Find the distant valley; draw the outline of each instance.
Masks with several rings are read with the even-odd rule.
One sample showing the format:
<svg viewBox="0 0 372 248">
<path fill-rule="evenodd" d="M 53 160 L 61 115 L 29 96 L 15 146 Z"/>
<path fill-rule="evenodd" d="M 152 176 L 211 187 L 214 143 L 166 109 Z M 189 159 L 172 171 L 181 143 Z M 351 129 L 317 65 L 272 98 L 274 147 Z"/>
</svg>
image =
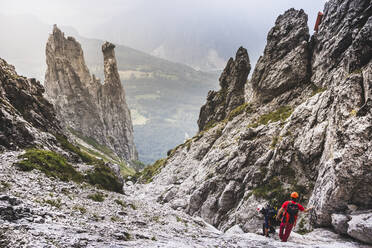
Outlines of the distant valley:
<svg viewBox="0 0 372 248">
<path fill-rule="evenodd" d="M 139 159 L 146 164 L 151 163 L 160 158 L 166 156 L 166 152 L 173 147 L 184 142 L 185 138 L 193 136 L 197 130 L 197 122 L 200 106 L 205 103 L 205 98 L 209 90 L 216 89 L 218 85 L 218 72 L 205 72 L 197 71 L 183 64 L 170 62 L 122 45 L 117 45 L 116 50 L 119 73 L 126 92 L 126 96 L 133 120 L 135 141 L 139 154 Z M 12 17 L 0 15 L 0 31 L 5 32 L 11 24 L 12 32 L 8 32 L 8 37 L 2 37 L 2 43 L 6 44 L 0 48 L 0 52 L 8 61 L 16 66 L 22 74 L 33 76 L 43 82 L 46 65 L 45 60 L 45 43 L 53 28 L 34 17 L 25 15 Z M 86 62 L 91 72 L 101 79 L 103 70 L 101 47 L 104 41 L 96 39 L 90 39 L 82 37 L 73 28 L 61 27 L 68 35 L 73 35 L 82 45 Z M 33 38 L 31 43 L 21 38 L 25 35 Z"/>
</svg>

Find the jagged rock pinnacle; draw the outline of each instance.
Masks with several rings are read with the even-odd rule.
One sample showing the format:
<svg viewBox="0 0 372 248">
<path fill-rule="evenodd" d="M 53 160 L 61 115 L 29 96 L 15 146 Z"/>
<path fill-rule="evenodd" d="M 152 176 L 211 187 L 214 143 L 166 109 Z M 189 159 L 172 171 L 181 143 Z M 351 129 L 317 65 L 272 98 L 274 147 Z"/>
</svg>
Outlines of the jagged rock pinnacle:
<svg viewBox="0 0 372 248">
<path fill-rule="evenodd" d="M 250 81 L 253 89 L 260 100 L 267 101 L 293 88 L 301 85 L 309 81 L 309 64 L 310 62 L 308 41 L 309 39 L 309 30 L 307 24 L 307 16 L 303 10 L 296 10 L 292 8 L 288 10 L 277 18 L 275 25 L 269 32 L 267 36 L 267 44 L 265 48 L 263 56 L 260 57 L 258 61 Z"/>
<path fill-rule="evenodd" d="M 91 76 L 84 59 L 83 51 L 80 44 L 72 37 L 65 38 L 63 33 L 54 24 L 53 31 L 48 40 L 46 48 L 46 55 L 48 68 L 45 77 L 45 85 L 48 98 L 53 101 L 59 118 L 66 129 L 72 129 L 79 132 L 88 137 L 92 137 L 102 144 L 110 148 L 114 151 L 121 157 L 129 161 L 137 159 L 137 154 L 133 139 L 133 130 L 130 113 L 125 100 L 125 93 L 119 77 L 113 44 L 107 42 L 102 46 L 102 50 L 104 57 L 104 67 L 105 81 L 103 85 L 93 76 Z"/>
<path fill-rule="evenodd" d="M 235 108 L 244 103 L 244 87 L 247 81 L 247 78 L 251 68 L 248 54 L 246 48 L 240 47 L 236 53 L 235 60 L 231 57 L 219 79 L 221 88 L 218 92 L 212 91 L 208 92 L 207 103 L 201 107 L 198 121 L 199 131 L 203 130 L 209 123 L 221 121 Z"/>
</svg>

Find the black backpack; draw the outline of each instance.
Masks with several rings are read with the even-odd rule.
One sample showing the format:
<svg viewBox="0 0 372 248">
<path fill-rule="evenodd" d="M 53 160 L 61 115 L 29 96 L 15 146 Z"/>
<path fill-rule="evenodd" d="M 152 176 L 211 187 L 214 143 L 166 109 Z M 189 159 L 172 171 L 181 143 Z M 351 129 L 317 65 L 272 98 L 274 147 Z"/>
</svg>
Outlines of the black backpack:
<svg viewBox="0 0 372 248">
<path fill-rule="evenodd" d="M 295 203 L 290 202 L 287 206 L 287 212 L 289 216 L 289 218 L 288 223 L 293 224 L 295 221 L 295 217 L 297 216 L 299 209 L 297 204 Z"/>
</svg>

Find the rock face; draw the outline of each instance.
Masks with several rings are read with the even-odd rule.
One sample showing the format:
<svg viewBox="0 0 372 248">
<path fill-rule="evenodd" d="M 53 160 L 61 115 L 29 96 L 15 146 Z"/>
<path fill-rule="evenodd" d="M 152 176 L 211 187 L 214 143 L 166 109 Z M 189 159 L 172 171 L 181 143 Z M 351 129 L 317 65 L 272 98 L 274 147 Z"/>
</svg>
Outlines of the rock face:
<svg viewBox="0 0 372 248">
<path fill-rule="evenodd" d="M 101 144 L 105 145 L 114 151 L 121 157 L 129 161 L 133 160 L 137 160 L 137 154 L 133 139 L 133 130 L 130 113 L 125 100 L 125 93 L 120 81 L 114 51 L 114 45 L 107 42 L 101 47 L 104 55 L 104 66 L 105 80 L 103 85 L 94 76 L 91 76 L 85 63 L 82 49 L 79 43 L 72 37 L 65 38 L 63 33 L 54 25 L 53 33 L 49 37 L 46 48 L 46 55 L 48 68 L 45 77 L 45 87 L 48 98 L 54 103 L 57 114 L 62 123 L 64 128 L 69 129 L 82 133 L 84 136 L 93 138 Z"/>
<path fill-rule="evenodd" d="M 368 211 L 366 212 L 355 212 L 347 215 L 341 214 L 332 214 L 332 224 L 337 232 L 343 234 L 347 234 L 354 238 L 370 244 L 372 243 L 372 211 Z"/>
<path fill-rule="evenodd" d="M 218 92 L 212 91 L 208 92 L 207 103 L 201 108 L 198 121 L 199 131 L 203 130 L 205 127 L 222 120 L 226 118 L 229 113 L 237 107 L 244 103 L 244 89 L 251 66 L 246 48 L 240 47 L 236 54 L 235 61 L 231 57 L 219 79 L 221 88 Z"/>
<path fill-rule="evenodd" d="M 52 147 L 56 141 L 52 134 L 60 133 L 61 129 L 52 105 L 43 97 L 44 89 L 39 82 L 34 79 L 28 79 L 17 74 L 14 67 L 10 65 L 4 60 L 0 59 L 0 151 L 5 149 L 15 149 L 29 147 L 37 145 L 41 146 Z"/>
<path fill-rule="evenodd" d="M 245 231 L 255 231 L 261 227 L 261 217 L 256 209 L 269 201 L 278 206 L 288 199 L 291 191 L 299 192 L 302 204 L 315 207 L 314 211 L 299 219 L 298 229 L 332 225 L 332 213 L 344 214 L 350 204 L 355 205 L 358 211 L 372 209 L 372 159 L 372 115 L 371 110 L 372 80 L 371 41 L 372 5 L 369 0 L 330 0 L 325 5 L 323 21 L 318 32 L 309 40 L 306 15 L 303 11 L 289 10 L 279 17 L 269 35 L 264 55 L 260 58 L 252 77 L 245 87 L 249 90 L 245 104 L 249 105 L 249 112 L 242 108 L 230 118 L 220 117 L 218 107 L 227 103 L 222 100 L 216 100 L 218 93 L 210 93 L 206 105 L 202 107 L 199 128 L 205 130 L 171 152 L 160 172 L 153 180 L 154 187 L 166 186 L 167 192 L 173 192 L 163 203 L 186 210 L 189 214 L 200 216 L 209 223 L 225 231 L 237 224 Z M 371 227 L 355 225 L 354 233 L 369 233 Z M 228 76 L 229 70 L 225 70 L 223 78 L 230 78 L 238 73 Z M 206 125 L 210 120 L 217 121 L 214 125 Z M 353 234 L 355 238 L 365 241 L 358 234 Z M 339 227 L 344 228 L 341 220 Z M 221 111 L 228 109 L 221 106 Z"/>
<path fill-rule="evenodd" d="M 301 236 L 292 232 L 292 239 L 284 245 L 275 237 L 269 240 L 261 235 L 250 233 L 245 233 L 237 226 L 230 229 L 228 233 L 223 233 L 210 225 L 197 216 L 191 216 L 179 210 L 175 210 L 170 207 L 156 202 L 160 189 L 149 185 L 127 185 L 125 189 L 126 195 L 98 189 L 88 184 L 83 187 L 78 183 L 61 181 L 57 179 L 48 177 L 36 170 L 28 172 L 18 171 L 13 164 L 21 152 L 8 151 L 0 154 L 0 183 L 0 247 L 90 247 L 94 248 L 109 247 L 131 247 L 142 248 L 165 247 L 198 247 L 202 248 L 221 247 L 227 248 L 246 247 L 264 248 L 275 247 L 311 248 L 315 246 L 321 248 L 335 247 L 346 248 L 356 248 L 360 247 L 357 243 L 347 240 L 324 229 L 317 230 L 307 235 Z M 101 193 L 104 201 L 95 201 L 89 196 Z M 82 169 L 80 164 L 74 164 Z"/>
<path fill-rule="evenodd" d="M 267 44 L 264 51 L 264 55 L 260 57 L 253 73 L 251 81 L 252 86 L 259 98 L 264 101 L 268 101 L 284 92 L 308 82 L 310 77 L 309 66 L 310 64 L 309 45 L 308 41 L 310 36 L 307 24 L 308 17 L 303 10 L 290 9 L 278 17 L 273 28 L 269 32 L 267 38 Z"/>
</svg>

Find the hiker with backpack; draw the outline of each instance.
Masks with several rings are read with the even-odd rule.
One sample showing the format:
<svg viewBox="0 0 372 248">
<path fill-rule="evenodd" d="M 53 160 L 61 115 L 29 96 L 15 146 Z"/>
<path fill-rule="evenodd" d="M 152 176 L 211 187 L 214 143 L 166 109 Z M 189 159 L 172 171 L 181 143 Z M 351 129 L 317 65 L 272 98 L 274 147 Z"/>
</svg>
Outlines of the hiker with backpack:
<svg viewBox="0 0 372 248">
<path fill-rule="evenodd" d="M 287 240 L 290 234 L 293 227 L 295 226 L 298 214 L 298 211 L 308 212 L 310 210 L 314 208 L 312 207 L 305 209 L 301 204 L 297 203 L 297 200 L 299 196 L 297 192 L 294 192 L 290 195 L 292 200 L 284 202 L 277 214 L 277 220 L 279 220 L 279 215 L 280 217 L 282 213 L 284 213 L 281 221 L 280 227 L 279 236 L 282 242 L 287 242 Z"/>
<path fill-rule="evenodd" d="M 273 207 L 269 204 L 267 204 L 267 206 L 258 211 L 262 214 L 264 215 L 265 221 L 263 224 L 263 235 L 267 237 L 269 237 L 269 233 L 275 233 L 275 229 L 274 224 L 275 226 L 276 215 L 277 209 Z"/>
</svg>

